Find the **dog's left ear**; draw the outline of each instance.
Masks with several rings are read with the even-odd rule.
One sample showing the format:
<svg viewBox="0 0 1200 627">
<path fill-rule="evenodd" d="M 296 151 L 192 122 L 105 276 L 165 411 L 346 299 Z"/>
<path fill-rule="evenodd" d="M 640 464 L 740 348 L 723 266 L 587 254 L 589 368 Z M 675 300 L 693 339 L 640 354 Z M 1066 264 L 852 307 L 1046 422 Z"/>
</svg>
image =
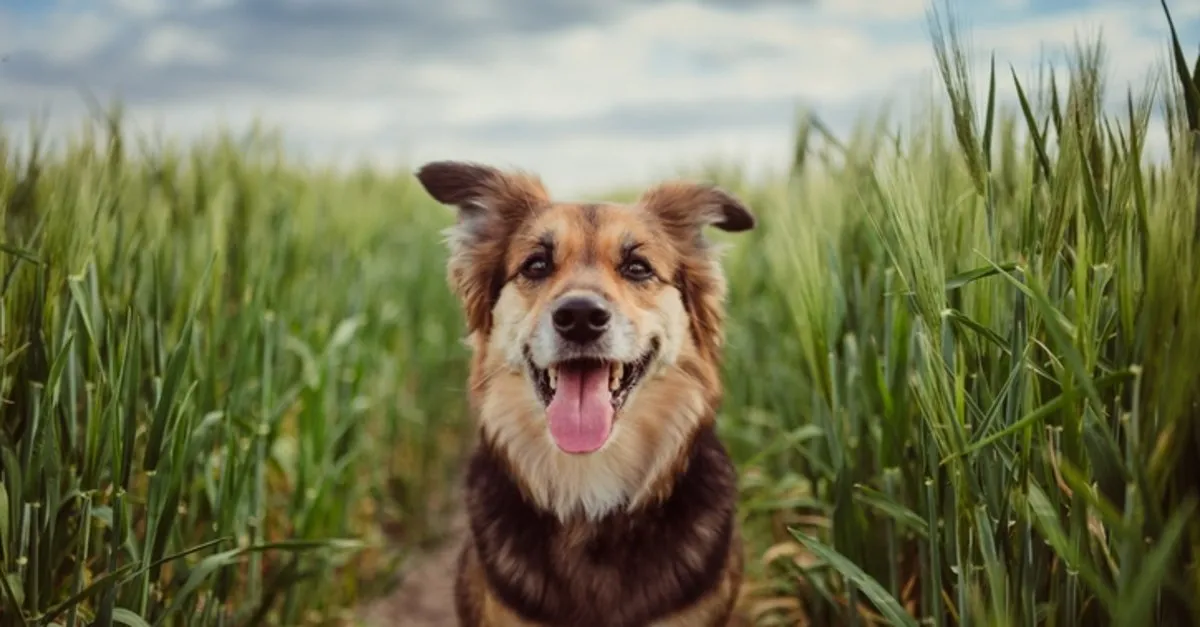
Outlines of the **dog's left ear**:
<svg viewBox="0 0 1200 627">
<path fill-rule="evenodd" d="M 659 221 L 669 235 L 682 249 L 681 261 L 673 280 L 683 300 L 683 304 L 689 315 L 692 333 L 700 350 L 715 357 L 723 340 L 725 279 L 716 260 L 709 254 L 710 250 L 703 233 L 705 227 L 710 226 L 729 232 L 743 232 L 755 228 L 756 219 L 745 204 L 730 193 L 713 185 L 676 181 L 661 184 L 647 191 L 638 203 Z"/>
<path fill-rule="evenodd" d="M 640 202 L 645 209 L 656 215 L 667 228 L 678 235 L 699 236 L 703 227 L 710 226 L 729 232 L 741 232 L 753 229 L 757 221 L 744 203 L 730 193 L 714 185 L 684 182 L 669 182 L 648 190 L 642 197 Z"/>
<path fill-rule="evenodd" d="M 498 298 L 503 281 L 503 263 L 509 240 L 525 220 L 550 202 L 547 192 L 536 177 L 518 172 L 507 173 L 490 166 L 457 161 L 435 161 L 422 166 L 416 173 L 416 177 L 427 192 L 437 201 L 457 208 L 457 224 L 448 231 L 449 258 L 448 271 L 451 284 L 464 305 L 471 330 L 487 330 L 491 323 L 491 310 Z"/>
</svg>

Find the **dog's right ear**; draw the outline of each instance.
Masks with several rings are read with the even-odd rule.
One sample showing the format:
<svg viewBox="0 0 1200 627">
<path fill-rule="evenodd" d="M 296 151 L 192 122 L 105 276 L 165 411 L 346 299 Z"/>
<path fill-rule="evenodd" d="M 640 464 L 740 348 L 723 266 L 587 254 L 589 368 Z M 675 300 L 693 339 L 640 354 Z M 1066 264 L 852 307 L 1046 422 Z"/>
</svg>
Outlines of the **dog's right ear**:
<svg viewBox="0 0 1200 627">
<path fill-rule="evenodd" d="M 539 178 L 521 172 L 507 173 L 487 165 L 456 161 L 438 161 L 424 164 L 415 175 L 426 191 L 440 203 L 457 207 L 459 224 L 466 227 L 479 220 L 522 218 L 549 201 L 548 195 Z"/>
<path fill-rule="evenodd" d="M 422 166 L 416 173 L 417 178 L 428 193 L 440 203 L 458 207 L 461 218 L 486 210 L 484 200 L 504 175 L 498 170 L 486 165 L 453 161 L 436 161 Z"/>
<path fill-rule="evenodd" d="M 503 286 L 505 253 L 510 239 L 522 223 L 533 213 L 550 202 L 546 191 L 538 178 L 524 173 L 506 173 L 490 166 L 457 161 L 435 161 L 422 166 L 416 173 L 417 178 L 427 192 L 437 201 L 457 208 L 457 224 L 447 231 L 450 252 L 448 271 L 451 285 L 462 301 L 471 331 L 488 330 L 491 324 L 491 311 Z"/>
</svg>

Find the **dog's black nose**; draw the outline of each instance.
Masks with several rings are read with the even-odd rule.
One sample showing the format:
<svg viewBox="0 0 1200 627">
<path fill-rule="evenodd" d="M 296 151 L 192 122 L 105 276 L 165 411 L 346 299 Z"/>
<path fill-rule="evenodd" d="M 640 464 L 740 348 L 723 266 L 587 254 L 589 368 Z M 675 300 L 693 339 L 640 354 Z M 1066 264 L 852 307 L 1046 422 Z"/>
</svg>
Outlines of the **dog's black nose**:
<svg viewBox="0 0 1200 627">
<path fill-rule="evenodd" d="M 611 315 L 607 306 L 600 299 L 584 296 L 571 296 L 558 303 L 552 315 L 552 321 L 559 335 L 569 341 L 580 344 L 590 343 L 600 337 L 608 327 Z"/>
</svg>

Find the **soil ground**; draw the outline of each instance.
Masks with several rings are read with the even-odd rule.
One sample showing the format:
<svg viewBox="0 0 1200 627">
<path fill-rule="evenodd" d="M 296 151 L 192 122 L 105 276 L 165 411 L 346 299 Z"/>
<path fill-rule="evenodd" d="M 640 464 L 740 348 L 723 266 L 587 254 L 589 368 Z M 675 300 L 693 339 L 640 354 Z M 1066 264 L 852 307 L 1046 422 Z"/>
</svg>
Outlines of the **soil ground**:
<svg viewBox="0 0 1200 627">
<path fill-rule="evenodd" d="M 465 514 L 459 513 L 450 519 L 449 535 L 436 549 L 420 557 L 395 590 L 387 596 L 371 603 L 361 611 L 362 624 L 367 627 L 457 627 L 453 606 L 453 586 L 456 562 L 466 528 Z"/>
</svg>

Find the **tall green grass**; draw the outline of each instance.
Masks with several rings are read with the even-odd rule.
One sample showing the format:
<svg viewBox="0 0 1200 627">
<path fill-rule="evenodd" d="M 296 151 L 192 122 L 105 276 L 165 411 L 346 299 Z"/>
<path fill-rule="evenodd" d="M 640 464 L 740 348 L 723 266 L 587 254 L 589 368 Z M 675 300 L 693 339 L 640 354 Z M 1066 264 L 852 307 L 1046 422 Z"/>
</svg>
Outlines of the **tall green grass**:
<svg viewBox="0 0 1200 627">
<path fill-rule="evenodd" d="M 725 432 L 743 462 L 746 523 L 765 544 L 757 609 L 763 623 L 827 625 L 1200 625 L 1200 462 L 1200 251 L 1197 246 L 1197 167 L 1200 61 L 1189 64 L 1173 40 L 1171 70 L 1129 90 L 1119 114 L 1104 111 L 1104 55 L 1100 43 L 1078 45 L 1069 68 L 1030 86 L 995 62 L 982 98 L 973 89 L 956 22 L 933 12 L 934 49 L 946 101 L 897 134 L 868 125 L 825 159 L 797 165 L 790 186 L 759 204 L 769 207 L 757 251 L 736 259 Z M 1167 161 L 1149 165 L 1143 150 L 1156 107 L 1164 112 L 1172 147 Z M 1010 80 L 1021 100 L 1016 108 L 998 107 L 995 86 Z"/>
<path fill-rule="evenodd" d="M 840 141 L 812 119 L 801 125 L 789 180 L 751 187 L 733 169 L 702 172 L 746 198 L 761 218 L 760 229 L 729 240 L 730 322 L 721 428 L 743 474 L 742 516 L 751 544 L 751 611 L 762 624 L 861 625 L 1200 625 L 1200 524 L 1195 517 L 1200 476 L 1200 254 L 1196 243 L 1200 72 L 1174 43 L 1169 70 L 1127 94 L 1122 112 L 1105 112 L 1102 47 L 1083 44 L 1068 69 L 1029 83 L 995 62 L 988 93 L 978 95 L 952 24 L 935 18 L 934 52 L 945 87 L 940 99 L 897 130 L 888 118 L 869 119 Z M 446 286 L 440 229 L 454 218 L 421 192 L 409 174 L 341 173 L 298 165 L 268 136 L 219 133 L 189 148 L 131 141 L 116 115 L 84 126 L 65 146 L 23 152 L 0 137 L 0 417 L 0 625 L 223 625 L 344 623 L 355 600 L 383 591 L 409 555 L 437 538 L 471 429 L 461 400 L 466 371 L 459 309 Z M 1155 110 L 1163 113 L 1173 145 L 1167 161 L 1151 164 L 1142 157 Z M 1003 108 L 994 94 L 1001 81 L 1018 86 L 1020 106 Z"/>
<path fill-rule="evenodd" d="M 371 578 L 391 567 L 383 530 L 412 547 L 436 535 L 441 495 L 454 471 L 465 431 L 459 393 L 465 373 L 455 306 L 445 288 L 439 240 L 429 237 L 448 217 L 408 181 L 363 174 L 345 177 L 289 165 L 267 137 L 237 141 L 227 134 L 186 149 L 125 145 L 115 118 L 109 134 L 88 129 L 54 158 L 39 150 L 22 159 L 7 149 L 0 180 L 5 236 L 0 265 L 0 362 L 3 366 L 0 507 L 0 562 L 4 570 L 0 623 L 7 625 L 164 624 L 293 624 L 335 621 Z"/>
</svg>

